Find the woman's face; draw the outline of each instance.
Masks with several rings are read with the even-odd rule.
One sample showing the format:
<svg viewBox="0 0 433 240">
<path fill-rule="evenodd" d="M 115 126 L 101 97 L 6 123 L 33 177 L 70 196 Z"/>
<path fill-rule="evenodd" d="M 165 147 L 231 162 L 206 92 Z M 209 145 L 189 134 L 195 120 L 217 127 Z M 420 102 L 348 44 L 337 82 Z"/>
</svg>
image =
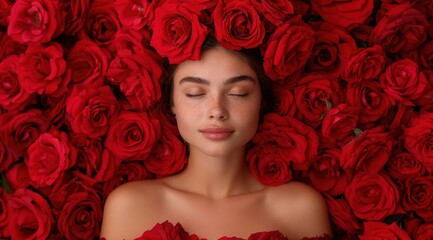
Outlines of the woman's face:
<svg viewBox="0 0 433 240">
<path fill-rule="evenodd" d="M 255 72 L 241 55 L 220 47 L 216 47 L 206 51 L 202 54 L 201 61 L 186 61 L 180 64 L 174 73 L 173 84 L 173 100 L 172 111 L 176 116 L 178 129 L 184 140 L 189 143 L 190 152 L 197 150 L 213 156 L 221 156 L 228 155 L 237 150 L 243 151 L 247 142 L 253 137 L 257 129 L 260 111 L 261 97 L 261 89 Z"/>
</svg>

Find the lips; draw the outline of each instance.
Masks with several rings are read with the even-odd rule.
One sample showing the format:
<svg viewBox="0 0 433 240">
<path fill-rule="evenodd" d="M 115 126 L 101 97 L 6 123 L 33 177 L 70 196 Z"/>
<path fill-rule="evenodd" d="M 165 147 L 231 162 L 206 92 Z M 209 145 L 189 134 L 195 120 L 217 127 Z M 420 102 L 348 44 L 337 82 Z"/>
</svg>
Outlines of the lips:
<svg viewBox="0 0 433 240">
<path fill-rule="evenodd" d="M 230 128 L 214 127 L 209 128 L 201 129 L 200 132 L 207 138 L 211 140 L 223 140 L 230 137 L 234 132 L 234 130 Z"/>
</svg>

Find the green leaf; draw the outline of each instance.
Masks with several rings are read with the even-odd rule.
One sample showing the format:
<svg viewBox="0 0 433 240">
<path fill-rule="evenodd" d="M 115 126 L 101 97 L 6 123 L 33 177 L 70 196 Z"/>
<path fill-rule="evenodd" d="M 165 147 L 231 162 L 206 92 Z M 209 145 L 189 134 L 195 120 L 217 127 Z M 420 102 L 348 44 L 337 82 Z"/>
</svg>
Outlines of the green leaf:
<svg viewBox="0 0 433 240">
<path fill-rule="evenodd" d="M 353 130 L 355 134 L 355 138 L 362 134 L 364 132 L 362 130 L 358 128 L 354 128 Z"/>
<path fill-rule="evenodd" d="M 330 109 L 334 106 L 332 104 L 327 98 L 325 101 L 327 109 L 329 110 Z"/>
<path fill-rule="evenodd" d="M 9 187 L 5 178 L 4 174 L 1 174 L 1 183 L 3 187 L 7 193 L 11 194 L 12 192 Z"/>
</svg>

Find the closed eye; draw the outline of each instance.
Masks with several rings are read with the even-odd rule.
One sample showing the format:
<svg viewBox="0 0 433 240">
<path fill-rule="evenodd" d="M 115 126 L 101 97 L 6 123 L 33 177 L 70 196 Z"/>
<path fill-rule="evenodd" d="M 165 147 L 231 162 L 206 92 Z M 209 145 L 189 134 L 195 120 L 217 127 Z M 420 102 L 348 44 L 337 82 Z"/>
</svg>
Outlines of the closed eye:
<svg viewBox="0 0 433 240">
<path fill-rule="evenodd" d="M 228 95 L 232 96 L 241 97 L 246 97 L 250 94 L 248 93 L 231 93 Z"/>
<path fill-rule="evenodd" d="M 190 98 L 194 98 L 199 97 L 204 95 L 206 94 L 192 94 L 186 93 L 185 95 Z"/>
</svg>

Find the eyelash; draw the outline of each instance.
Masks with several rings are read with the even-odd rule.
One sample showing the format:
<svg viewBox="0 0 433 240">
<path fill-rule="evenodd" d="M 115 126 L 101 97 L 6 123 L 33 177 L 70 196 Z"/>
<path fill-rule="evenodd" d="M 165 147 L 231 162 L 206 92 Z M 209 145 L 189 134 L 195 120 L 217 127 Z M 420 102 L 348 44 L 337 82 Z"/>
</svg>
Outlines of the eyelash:
<svg viewBox="0 0 433 240">
<path fill-rule="evenodd" d="M 228 95 L 242 98 L 246 97 L 250 94 L 248 93 L 244 93 L 242 94 L 228 94 Z M 185 95 L 190 98 L 196 98 L 204 95 L 206 94 L 190 94 L 186 93 Z"/>
</svg>

